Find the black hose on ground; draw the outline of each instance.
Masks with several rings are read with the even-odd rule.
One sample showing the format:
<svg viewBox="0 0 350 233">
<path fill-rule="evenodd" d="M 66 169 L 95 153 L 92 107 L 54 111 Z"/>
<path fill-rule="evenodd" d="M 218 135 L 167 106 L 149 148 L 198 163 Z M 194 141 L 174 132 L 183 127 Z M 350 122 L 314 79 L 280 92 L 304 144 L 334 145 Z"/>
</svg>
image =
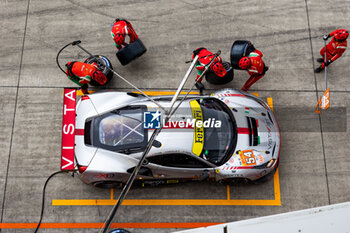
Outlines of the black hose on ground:
<svg viewBox="0 0 350 233">
<path fill-rule="evenodd" d="M 35 233 L 37 233 L 39 228 L 40 228 L 41 222 L 43 217 L 45 204 L 45 197 L 46 187 L 50 179 L 56 175 L 62 173 L 67 173 L 70 171 L 58 171 L 56 172 L 55 172 L 48 177 L 44 185 L 43 189 L 42 202 L 42 206 L 41 210 L 40 219 L 36 228 L 34 232 Z"/>
<path fill-rule="evenodd" d="M 67 47 L 71 45 L 73 46 L 76 45 L 80 44 L 81 42 L 79 39 L 78 41 L 74 41 L 70 43 L 69 43 L 60 49 L 60 50 L 57 54 L 56 58 L 56 62 L 59 68 L 64 74 L 68 75 L 65 70 L 61 67 L 59 63 L 58 58 L 61 52 Z"/>
</svg>

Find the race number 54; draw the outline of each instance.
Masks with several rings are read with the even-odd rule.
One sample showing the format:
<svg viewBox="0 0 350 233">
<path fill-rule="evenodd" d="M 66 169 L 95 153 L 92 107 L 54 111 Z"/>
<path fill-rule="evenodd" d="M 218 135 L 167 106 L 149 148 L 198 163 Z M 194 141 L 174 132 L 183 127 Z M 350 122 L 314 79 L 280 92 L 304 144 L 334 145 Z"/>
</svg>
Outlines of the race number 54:
<svg viewBox="0 0 350 233">
<path fill-rule="evenodd" d="M 252 166 L 257 164 L 256 159 L 254 155 L 253 150 L 244 150 L 246 151 L 241 151 L 240 156 L 242 163 L 243 166 Z"/>
</svg>

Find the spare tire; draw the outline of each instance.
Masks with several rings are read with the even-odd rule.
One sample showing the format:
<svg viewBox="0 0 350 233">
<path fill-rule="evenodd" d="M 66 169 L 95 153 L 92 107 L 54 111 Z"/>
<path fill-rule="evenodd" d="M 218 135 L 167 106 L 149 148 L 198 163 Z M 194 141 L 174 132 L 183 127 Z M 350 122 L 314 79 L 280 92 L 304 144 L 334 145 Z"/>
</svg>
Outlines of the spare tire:
<svg viewBox="0 0 350 233">
<path fill-rule="evenodd" d="M 230 82 L 233 80 L 234 76 L 233 69 L 230 63 L 225 61 L 222 63 L 224 68 L 225 68 L 227 73 L 226 74 L 224 77 L 220 77 L 216 75 L 213 71 L 209 70 L 207 72 L 205 75 L 205 77 L 206 81 L 212 84 L 219 85 L 225 84 Z"/>
<path fill-rule="evenodd" d="M 250 41 L 242 40 L 236 40 L 233 44 L 231 50 L 230 59 L 231 57 L 231 64 L 234 69 L 240 69 L 238 65 L 239 63 L 239 61 L 242 57 L 247 56 L 252 52 L 255 51 L 255 47 L 254 46 Z"/>
<path fill-rule="evenodd" d="M 144 54 L 147 50 L 146 48 L 140 39 L 139 39 L 135 41 L 129 44 L 128 44 L 117 52 L 116 55 L 118 59 L 122 65 L 126 65 L 137 58 Z"/>
<path fill-rule="evenodd" d="M 90 57 L 85 60 L 85 63 L 91 64 L 94 62 L 96 62 L 99 68 L 107 78 L 107 82 L 104 85 L 108 84 L 113 77 L 113 73 L 110 69 L 114 69 L 113 68 L 110 61 L 104 56 L 99 55 L 95 55 Z M 90 85 L 95 86 L 102 86 L 101 84 L 92 79 L 90 83 Z M 109 69 L 108 68 L 106 67 L 109 67 Z"/>
</svg>

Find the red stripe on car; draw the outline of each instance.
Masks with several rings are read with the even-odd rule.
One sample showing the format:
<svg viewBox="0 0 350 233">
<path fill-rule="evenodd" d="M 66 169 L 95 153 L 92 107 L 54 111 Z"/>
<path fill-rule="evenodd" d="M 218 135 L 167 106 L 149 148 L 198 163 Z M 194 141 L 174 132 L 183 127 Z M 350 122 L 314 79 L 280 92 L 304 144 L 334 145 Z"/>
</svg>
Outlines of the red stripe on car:
<svg viewBox="0 0 350 233">
<path fill-rule="evenodd" d="M 248 128 L 242 128 L 238 127 L 237 130 L 238 134 L 249 134 L 250 133 Z"/>
<path fill-rule="evenodd" d="M 84 129 L 75 129 L 75 135 L 78 136 L 84 136 Z"/>
</svg>

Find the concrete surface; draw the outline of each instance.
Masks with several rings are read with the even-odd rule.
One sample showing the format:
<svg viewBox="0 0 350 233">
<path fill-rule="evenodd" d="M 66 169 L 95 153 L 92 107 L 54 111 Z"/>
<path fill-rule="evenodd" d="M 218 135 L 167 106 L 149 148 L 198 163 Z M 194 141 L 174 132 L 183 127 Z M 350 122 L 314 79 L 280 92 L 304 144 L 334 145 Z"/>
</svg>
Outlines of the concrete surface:
<svg viewBox="0 0 350 233">
<path fill-rule="evenodd" d="M 62 88 L 74 86 L 56 66 L 55 59 L 59 49 L 70 41 L 81 39 L 84 47 L 93 53 L 107 56 L 117 71 L 139 87 L 149 90 L 174 90 L 187 70 L 192 51 L 203 46 L 213 51 L 221 50 L 223 59 L 229 62 L 229 53 L 233 41 L 239 39 L 251 40 L 264 55 L 263 59 L 270 68 L 264 78 L 252 86 L 251 91 L 258 92 L 262 99 L 272 96 L 277 116 L 281 123 L 282 141 L 279 175 L 281 206 L 123 206 L 114 222 L 126 223 L 193 222 L 220 222 L 233 221 L 350 201 L 350 160 L 346 153 L 349 149 L 349 114 L 346 110 L 350 104 L 348 79 L 350 56 L 348 51 L 329 68 L 329 86 L 331 90 L 331 107 L 343 107 L 342 124 L 337 124 L 338 129 L 344 126 L 343 130 L 330 131 L 334 117 L 313 115 L 314 107 L 324 88 L 324 73 L 314 75 L 313 69 L 318 65 L 315 61 L 323 44 L 322 35 L 340 27 L 350 29 L 350 2 L 318 0 L 218 1 L 190 0 L 172 1 L 161 0 L 145 1 L 92 1 L 70 0 L 65 1 L 25 0 L 0 0 L 0 73 L 2 81 L 0 85 L 0 160 L 0 189 L 1 223 L 36 223 L 40 215 L 42 188 L 47 177 L 59 168 L 62 110 Z M 52 199 L 109 199 L 111 190 L 98 189 L 84 184 L 77 178 L 61 173 L 48 184 L 44 223 L 102 223 L 112 206 L 51 206 Z M 226 187 L 212 182 L 174 185 L 154 188 L 133 187 L 128 198 L 135 199 L 204 198 L 221 199 L 226 197 Z M 115 56 L 116 50 L 110 35 L 110 25 L 116 17 L 124 17 L 130 20 L 148 50 L 146 54 L 127 66 L 121 66 Z M 261 185 L 238 185 L 230 187 L 230 199 L 258 199 L 269 200 L 274 198 L 274 184 L 273 180 Z M 208 94 L 211 90 L 223 87 L 241 88 L 248 77 L 245 71 L 236 71 L 234 81 L 224 86 L 206 85 Z M 87 54 L 71 46 L 61 54 L 60 61 L 62 65 L 71 60 L 84 60 Z M 98 229 L 42 229 L 38 232 L 98 232 Z M 163 228 L 133 228 L 131 232 L 169 232 L 175 229 Z M 130 87 L 115 77 L 108 87 L 125 90 Z M 3 232 L 27 232 L 31 229 L 0 229 Z M 115 199 L 120 191 L 116 189 L 113 194 Z M 293 120 L 293 108 L 298 109 Z"/>
<path fill-rule="evenodd" d="M 275 226 L 284 226 L 283 232 L 290 233 L 300 232 L 311 233 L 316 231 L 320 233 L 336 232 L 341 233 L 348 233 L 347 216 L 350 210 L 350 202 L 337 204 L 314 208 L 297 211 L 252 219 L 239 221 L 217 225 L 205 228 L 200 228 L 182 231 L 177 231 L 177 233 L 200 233 L 204 232 L 211 233 L 218 233 L 227 232 L 231 233 L 236 232 L 243 232 L 247 233 L 264 232 L 278 233 L 282 230 Z"/>
</svg>

